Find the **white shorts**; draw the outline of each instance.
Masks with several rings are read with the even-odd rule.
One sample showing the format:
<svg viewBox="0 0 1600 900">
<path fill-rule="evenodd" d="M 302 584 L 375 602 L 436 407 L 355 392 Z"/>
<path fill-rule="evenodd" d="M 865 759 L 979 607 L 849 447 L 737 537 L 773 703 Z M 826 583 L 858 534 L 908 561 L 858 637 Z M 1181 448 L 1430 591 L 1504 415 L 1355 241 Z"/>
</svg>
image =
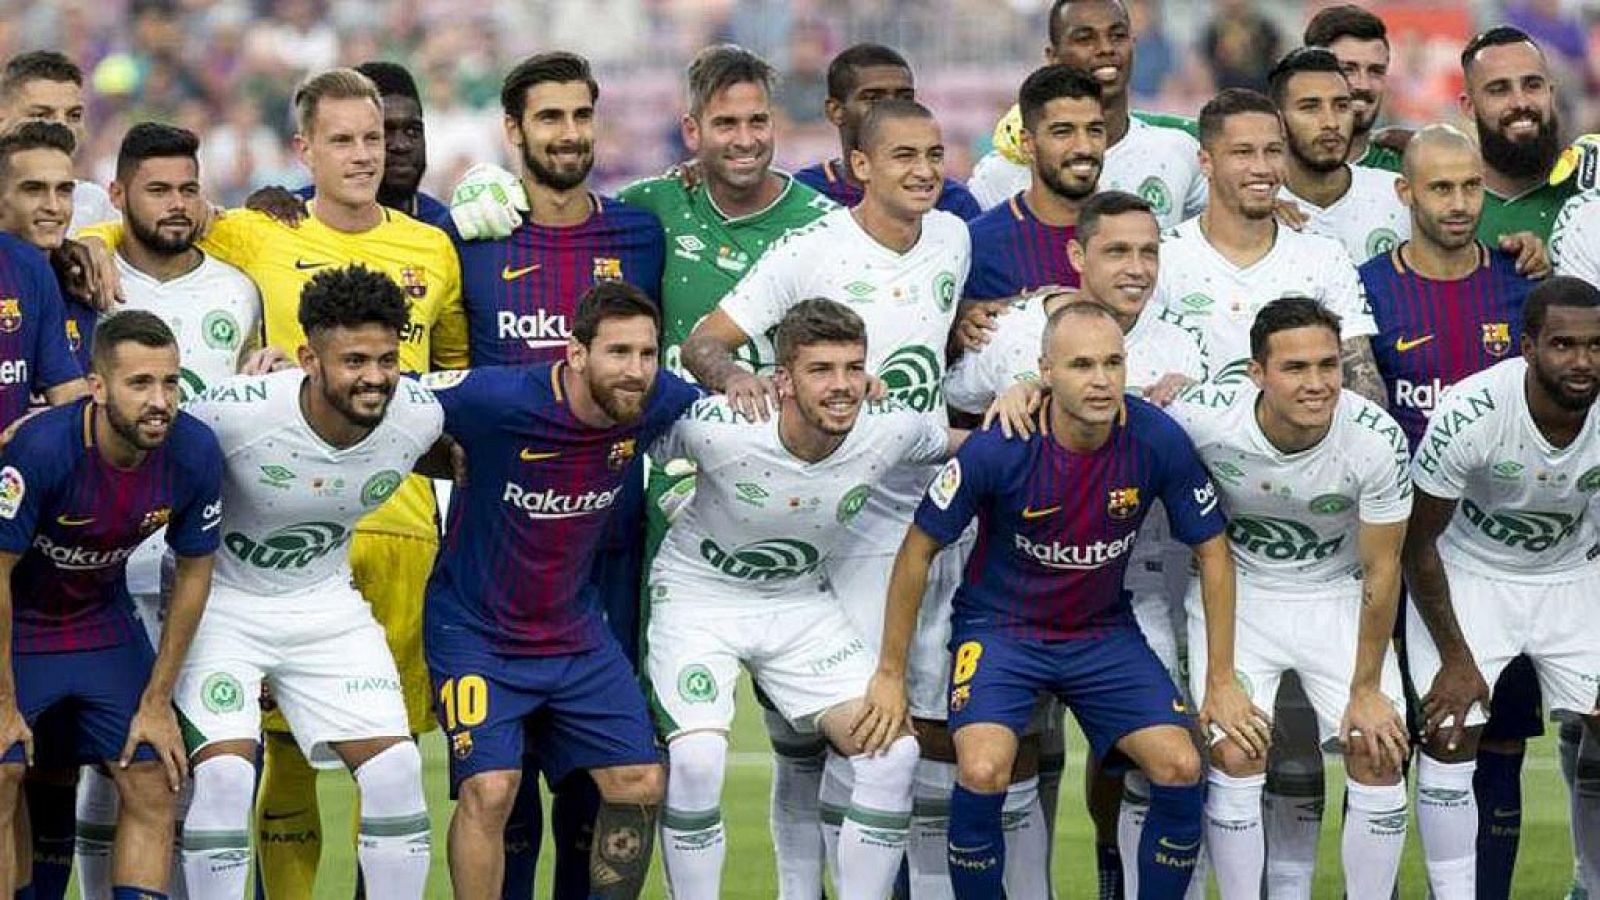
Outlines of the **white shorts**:
<svg viewBox="0 0 1600 900">
<path fill-rule="evenodd" d="M 938 552 L 931 565 L 914 635 L 908 652 L 907 687 L 910 712 L 914 717 L 942 722 L 948 718 L 948 686 L 950 661 L 951 604 L 964 576 L 965 563 L 975 541 L 976 530 L 970 527 L 962 537 Z M 888 588 L 895 556 L 889 555 L 834 558 L 827 565 L 833 592 L 875 653 L 880 648 Z"/>
<path fill-rule="evenodd" d="M 383 737 L 407 737 L 410 732 L 396 666 L 381 629 L 357 591 L 341 582 L 318 589 L 323 601 L 316 610 L 269 611 L 274 598 L 247 595 L 216 585 L 177 680 L 174 703 L 192 736 L 190 754 L 209 744 L 233 740 L 259 741 L 261 716 L 258 699 L 263 681 L 268 685 L 302 752 L 315 768 L 335 768 L 343 764 L 329 745 L 337 742 Z"/>
<path fill-rule="evenodd" d="M 1163 593 L 1132 592 L 1130 602 L 1136 621 L 1148 644 L 1181 692 L 1187 691 L 1186 661 L 1187 636 L 1182 603 Z"/>
<path fill-rule="evenodd" d="M 1239 680 L 1257 707 L 1270 713 L 1274 708 L 1280 684 L 1286 672 L 1296 672 L 1317 719 L 1320 743 L 1329 752 L 1338 751 L 1339 728 L 1349 700 L 1358 646 L 1363 583 L 1351 581 L 1329 586 L 1324 594 L 1290 596 L 1263 591 L 1239 579 L 1235 635 L 1235 667 Z M 1198 580 L 1192 582 L 1187 599 L 1190 664 L 1192 696 L 1203 703 L 1207 671 L 1205 627 Z M 1379 688 L 1398 714 L 1404 716 L 1402 684 L 1396 655 L 1392 646 L 1386 648 Z"/>
<path fill-rule="evenodd" d="M 1527 654 L 1535 667 L 1544 704 L 1552 713 L 1585 715 L 1595 708 L 1600 680 L 1600 628 L 1596 628 L 1596 598 L 1600 596 L 1600 572 L 1591 567 L 1572 573 L 1570 579 L 1552 583 L 1520 582 L 1503 578 L 1490 578 L 1452 566 L 1446 561 L 1452 606 L 1463 637 L 1484 679 L 1493 688 L 1507 664 L 1518 654 Z M 1439 652 L 1419 613 L 1406 615 L 1409 670 L 1417 691 L 1425 696 L 1441 666 Z M 1468 714 L 1466 725 L 1479 725 L 1487 721 L 1486 709 L 1476 706 Z"/>
<path fill-rule="evenodd" d="M 680 584 L 653 584 L 646 647 L 646 668 L 656 702 L 659 728 L 666 739 L 693 730 L 729 730 L 734 719 L 734 694 L 739 666 L 743 664 L 762 693 L 798 731 L 811 731 L 818 715 L 842 703 L 861 698 L 876 667 L 876 648 L 869 645 L 832 595 L 808 579 L 806 588 L 787 598 L 753 597 L 745 604 L 729 602 L 729 586 L 689 588 Z"/>
</svg>

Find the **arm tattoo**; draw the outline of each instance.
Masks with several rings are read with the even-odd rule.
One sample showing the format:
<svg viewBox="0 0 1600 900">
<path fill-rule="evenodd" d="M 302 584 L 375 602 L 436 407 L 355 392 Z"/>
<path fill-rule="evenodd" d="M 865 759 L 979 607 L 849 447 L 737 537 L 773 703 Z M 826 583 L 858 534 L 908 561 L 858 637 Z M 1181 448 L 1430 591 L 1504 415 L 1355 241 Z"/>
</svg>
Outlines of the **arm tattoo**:
<svg viewBox="0 0 1600 900">
<path fill-rule="evenodd" d="M 1370 340 L 1364 336 L 1343 341 L 1341 357 L 1345 387 L 1386 408 L 1387 404 L 1387 394 L 1373 354 Z"/>
<path fill-rule="evenodd" d="M 681 345 L 682 361 L 684 366 L 694 377 L 699 384 L 714 392 L 723 392 L 729 379 L 745 371 L 734 361 L 732 353 L 715 338 L 707 335 L 692 335 Z"/>
</svg>

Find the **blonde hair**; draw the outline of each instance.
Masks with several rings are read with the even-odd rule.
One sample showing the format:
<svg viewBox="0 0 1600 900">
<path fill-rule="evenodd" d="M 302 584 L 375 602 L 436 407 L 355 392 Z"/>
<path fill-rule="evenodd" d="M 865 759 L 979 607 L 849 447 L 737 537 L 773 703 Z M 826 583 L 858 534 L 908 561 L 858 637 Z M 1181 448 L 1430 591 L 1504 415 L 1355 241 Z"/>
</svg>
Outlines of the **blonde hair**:
<svg viewBox="0 0 1600 900">
<path fill-rule="evenodd" d="M 308 135 L 319 103 L 325 99 L 369 99 L 381 112 L 382 102 L 378 88 L 370 78 L 353 68 L 335 68 L 317 74 L 306 79 L 295 91 L 293 101 L 297 130 L 303 135 Z"/>
</svg>

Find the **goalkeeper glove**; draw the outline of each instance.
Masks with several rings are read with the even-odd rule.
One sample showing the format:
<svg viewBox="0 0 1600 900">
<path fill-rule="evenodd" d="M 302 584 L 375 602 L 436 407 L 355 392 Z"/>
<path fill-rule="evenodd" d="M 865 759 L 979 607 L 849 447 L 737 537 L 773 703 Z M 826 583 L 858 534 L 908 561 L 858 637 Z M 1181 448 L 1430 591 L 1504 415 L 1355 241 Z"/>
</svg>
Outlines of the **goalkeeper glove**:
<svg viewBox="0 0 1600 900">
<path fill-rule="evenodd" d="M 521 214 L 530 208 L 522 183 L 508 171 L 493 164 L 477 164 L 467 171 L 452 193 L 450 201 L 450 214 L 457 231 L 464 240 L 500 239 L 509 236 L 522 220 Z"/>
<path fill-rule="evenodd" d="M 1574 187 L 1581 192 L 1593 189 L 1600 185 L 1600 134 L 1592 133 L 1580 136 L 1561 152 L 1550 173 L 1548 181 L 1550 185 L 1560 185 L 1570 178 L 1574 178 Z"/>
<path fill-rule="evenodd" d="M 1021 146 L 1022 118 L 1019 106 L 1013 106 L 997 123 L 992 138 L 994 150 L 1007 160 L 1015 164 L 1027 166 L 1029 161 Z"/>
<path fill-rule="evenodd" d="M 680 459 L 668 461 L 662 468 L 662 472 L 669 480 L 669 485 L 657 500 L 658 507 L 668 525 L 675 523 L 692 500 L 695 494 L 697 466 L 693 461 Z"/>
</svg>

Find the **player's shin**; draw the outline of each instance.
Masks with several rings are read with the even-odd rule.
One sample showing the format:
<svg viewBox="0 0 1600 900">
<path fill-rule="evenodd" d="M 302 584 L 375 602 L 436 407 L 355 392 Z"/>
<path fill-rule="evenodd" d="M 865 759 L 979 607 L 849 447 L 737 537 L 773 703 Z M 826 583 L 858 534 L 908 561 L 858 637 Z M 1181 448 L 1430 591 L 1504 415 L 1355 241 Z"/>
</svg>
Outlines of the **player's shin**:
<svg viewBox="0 0 1600 900">
<path fill-rule="evenodd" d="M 1319 742 L 1319 727 L 1313 710 L 1294 673 L 1285 674 L 1278 696 L 1274 726 L 1274 741 L 1269 753 L 1263 804 L 1263 826 L 1267 851 L 1266 874 L 1268 895 L 1286 900 L 1310 900 L 1325 802 L 1323 755 Z"/>
<path fill-rule="evenodd" d="M 1419 760 L 1417 770 L 1417 819 L 1431 892 L 1439 900 L 1470 900 L 1476 896 L 1476 876 L 1475 855 L 1479 813 L 1473 792 L 1473 773 L 1477 763 L 1472 760 L 1454 763 L 1441 762 L 1424 753 Z"/>
<path fill-rule="evenodd" d="M 1204 800 L 1205 820 L 1204 833 L 1223 900 L 1259 897 L 1265 854 L 1262 824 L 1261 800 L 1265 779 L 1264 774 L 1234 777 L 1214 767 L 1208 774 L 1209 790 Z M 1150 816 L 1147 815 L 1141 846 L 1151 832 Z M 1146 894 L 1141 872 L 1140 896 Z M 1150 815 L 1154 815 L 1154 796 Z"/>
<path fill-rule="evenodd" d="M 662 856 L 668 882 L 675 900 L 713 900 L 721 896 L 721 876 L 726 850 L 725 830 L 719 805 L 725 776 L 728 741 L 724 733 L 702 731 L 679 736 L 669 743 L 669 768 L 666 803 L 662 815 Z"/>
<path fill-rule="evenodd" d="M 184 823 L 183 846 L 184 872 L 189 894 L 195 900 L 234 900 L 244 894 L 250 863 L 249 819 L 256 772 L 248 759 L 232 754 L 221 754 L 202 761 L 193 767 L 194 796 Z"/>
<path fill-rule="evenodd" d="M 256 793 L 255 817 L 257 864 L 260 880 L 267 896 L 308 897 L 313 892 L 322 848 L 321 820 L 316 787 L 316 771 L 305 760 L 294 740 L 286 731 L 269 730 L 265 730 L 261 753 L 261 771 Z"/>
<path fill-rule="evenodd" d="M 763 709 L 763 716 L 773 748 L 773 777 L 770 801 L 770 828 L 777 859 L 779 900 L 813 900 L 822 894 L 823 848 L 819 800 L 827 751 L 826 743 L 818 736 L 798 733 L 776 711 Z"/>
<path fill-rule="evenodd" d="M 1149 807 L 1149 780 L 1142 772 L 1135 770 L 1127 773 L 1123 780 L 1123 796 L 1118 818 L 1118 842 L 1126 895 L 1137 897 L 1138 887 L 1138 849 Z"/>
<path fill-rule="evenodd" d="M 1341 854 L 1347 897 L 1389 897 L 1396 885 L 1407 828 L 1408 814 L 1406 784 L 1402 781 L 1391 784 L 1363 784 L 1352 779 L 1347 782 L 1347 810 L 1342 831 Z"/>
<path fill-rule="evenodd" d="M 1087 807 L 1095 830 L 1096 857 L 1099 900 L 1119 900 L 1123 897 L 1122 864 L 1117 844 L 1117 827 L 1123 790 L 1121 775 L 1105 772 L 1090 752 L 1086 761 L 1084 781 Z"/>
<path fill-rule="evenodd" d="M 81 900 L 106 900 L 110 897 L 112 848 L 118 805 L 115 783 L 95 766 L 85 766 L 81 771 L 76 800 L 76 858 Z"/>
<path fill-rule="evenodd" d="M 948 866 L 955 895 L 963 900 L 999 900 L 1002 894 L 1006 856 L 1003 828 L 1004 791 L 977 793 L 958 783 L 951 795 Z"/>
<path fill-rule="evenodd" d="M 504 834 L 504 877 L 501 896 L 507 900 L 520 900 L 533 896 L 539 851 L 543 838 L 544 814 L 540 791 L 537 765 L 525 758 L 524 769 L 526 776 L 521 781 Z"/>
<path fill-rule="evenodd" d="M 552 790 L 551 811 L 551 833 L 555 854 L 555 867 L 552 900 L 586 900 L 589 894 L 588 864 L 594 837 L 594 822 L 600 800 L 597 787 L 586 773 L 578 772 L 569 776 Z M 512 894 L 504 893 L 503 897 L 512 898 Z M 522 900 L 523 895 L 518 895 L 514 900 Z"/>
<path fill-rule="evenodd" d="M 381 751 L 360 765 L 354 773 L 360 794 L 361 810 L 358 857 L 369 897 L 376 898 L 421 898 L 425 890 L 431 854 L 431 831 L 421 779 L 422 762 L 416 743 L 404 740 Z"/>
<path fill-rule="evenodd" d="M 32 833 L 32 886 L 37 900 L 63 900 L 71 873 L 74 824 L 74 799 L 76 792 L 76 769 L 52 769 L 40 772 L 40 777 L 28 779 L 25 790 Z"/>
<path fill-rule="evenodd" d="M 1008 789 L 1002 812 L 1002 822 L 1007 863 L 1004 875 L 1004 888 L 1007 897 L 1030 897 L 1047 898 L 1051 896 L 1047 849 L 1049 837 L 1039 799 L 1038 780 L 1036 776 L 1012 784 Z"/>
<path fill-rule="evenodd" d="M 854 786 L 839 838 L 838 889 L 841 900 L 880 900 L 890 893 L 903 858 L 910 822 L 914 773 L 921 752 L 916 738 L 903 734 L 879 755 L 862 754 L 850 757 Z"/>
<path fill-rule="evenodd" d="M 956 768 L 953 763 L 924 758 L 918 761 L 915 774 L 911 825 L 907 848 L 911 895 L 919 900 L 953 900 L 947 859 L 950 800 L 956 777 Z"/>
<path fill-rule="evenodd" d="M 1150 789 L 1150 804 L 1139 846 L 1139 899 L 1146 900 L 1181 897 L 1185 894 L 1194 872 L 1202 841 L 1206 791 L 1203 782 L 1190 785 L 1169 785 L 1151 784 Z"/>
<path fill-rule="evenodd" d="M 854 774 L 848 759 L 830 748 L 826 753 L 819 793 L 819 814 L 824 855 L 827 870 L 834 883 L 839 882 L 838 854 L 840 838 L 854 785 Z"/>
<path fill-rule="evenodd" d="M 1591 891 L 1600 885 L 1600 725 L 1590 718 L 1583 724 L 1576 759 L 1572 809 L 1573 835 L 1578 865 L 1577 884 L 1580 890 Z"/>
<path fill-rule="evenodd" d="M 1503 745 L 1497 748 L 1480 747 L 1472 784 L 1477 805 L 1476 872 L 1477 895 L 1484 900 L 1507 900 L 1510 896 L 1511 881 L 1520 842 L 1522 815 L 1521 773 L 1525 756 L 1524 751 Z"/>
<path fill-rule="evenodd" d="M 593 900 L 633 900 L 640 895 L 649 869 L 656 828 L 657 806 L 652 804 L 617 802 L 603 799 L 596 821 L 595 838 L 591 853 L 590 874 Z"/>
</svg>

